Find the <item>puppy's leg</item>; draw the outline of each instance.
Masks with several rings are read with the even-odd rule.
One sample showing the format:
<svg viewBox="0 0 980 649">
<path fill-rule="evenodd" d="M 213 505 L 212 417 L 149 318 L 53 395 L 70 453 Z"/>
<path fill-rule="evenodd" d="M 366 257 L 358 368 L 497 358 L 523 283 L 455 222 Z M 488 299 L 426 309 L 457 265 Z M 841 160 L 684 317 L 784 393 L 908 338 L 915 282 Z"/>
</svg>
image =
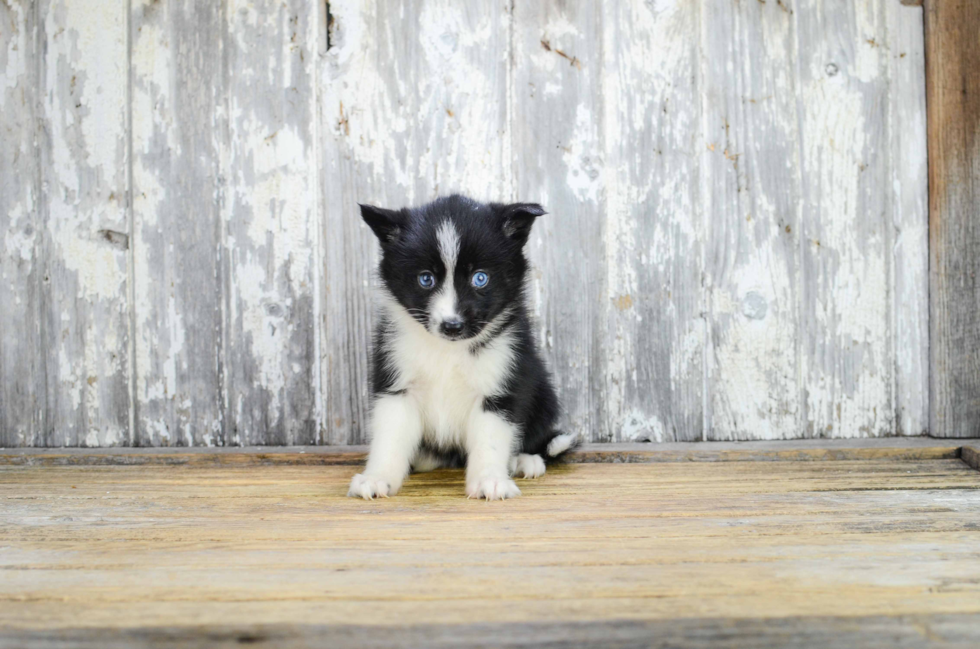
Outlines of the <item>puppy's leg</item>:
<svg viewBox="0 0 980 649">
<path fill-rule="evenodd" d="M 466 477 L 466 491 L 469 498 L 485 498 L 489 500 L 519 497 L 520 491 L 509 475 L 509 463 L 516 442 L 517 432 L 513 425 L 494 413 L 483 411 L 482 406 L 478 406 L 470 416 L 466 437 L 467 458 Z"/>
<path fill-rule="evenodd" d="M 404 395 L 385 395 L 376 400 L 371 414 L 370 427 L 372 438 L 368 461 L 364 473 L 355 475 L 351 482 L 348 496 L 370 499 L 395 495 L 409 473 L 411 460 L 415 455 L 421 440 L 423 427 L 421 413 L 413 400 Z"/>
<path fill-rule="evenodd" d="M 540 455 L 534 455 L 521 453 L 512 457 L 510 461 L 510 473 L 515 476 L 522 476 L 527 479 L 531 479 L 539 477 L 545 473 L 545 463 Z"/>
</svg>

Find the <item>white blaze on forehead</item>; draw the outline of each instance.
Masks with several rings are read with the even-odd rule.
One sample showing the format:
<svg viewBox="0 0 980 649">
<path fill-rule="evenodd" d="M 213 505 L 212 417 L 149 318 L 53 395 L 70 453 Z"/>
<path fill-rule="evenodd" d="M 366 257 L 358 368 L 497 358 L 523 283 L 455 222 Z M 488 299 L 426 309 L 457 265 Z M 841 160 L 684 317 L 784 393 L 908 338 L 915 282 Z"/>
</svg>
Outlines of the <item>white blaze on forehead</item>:
<svg viewBox="0 0 980 649">
<path fill-rule="evenodd" d="M 458 233 L 455 227 L 451 221 L 446 220 L 442 222 L 437 231 L 437 238 L 440 255 L 443 262 L 447 270 L 447 277 L 452 277 L 459 253 L 460 242 Z"/>
<path fill-rule="evenodd" d="M 440 257 L 446 269 L 446 274 L 443 282 L 439 289 L 433 297 L 430 305 L 431 323 L 433 327 L 437 327 L 444 321 L 461 319 L 458 313 L 454 282 L 455 266 L 458 258 L 460 245 L 458 232 L 452 222 L 447 220 L 440 225 L 436 233 Z"/>
</svg>

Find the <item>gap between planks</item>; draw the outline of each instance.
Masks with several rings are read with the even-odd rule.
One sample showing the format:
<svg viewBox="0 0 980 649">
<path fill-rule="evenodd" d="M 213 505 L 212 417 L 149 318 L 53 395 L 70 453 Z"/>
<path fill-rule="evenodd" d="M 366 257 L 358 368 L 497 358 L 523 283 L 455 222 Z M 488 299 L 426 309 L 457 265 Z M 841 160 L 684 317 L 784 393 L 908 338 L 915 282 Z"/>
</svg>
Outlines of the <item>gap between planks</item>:
<svg viewBox="0 0 980 649">
<path fill-rule="evenodd" d="M 706 442 L 651 444 L 586 444 L 567 455 L 563 461 L 570 463 L 616 463 L 806 461 L 914 460 L 960 459 L 972 468 L 980 470 L 980 443 L 963 445 L 954 440 L 918 437 L 870 439 L 762 441 L 758 442 Z M 360 465 L 366 461 L 368 446 L 293 446 L 253 447 L 164 447 L 142 448 L 32 448 L 0 449 L 0 465 L 48 466 L 163 465 Z"/>
<path fill-rule="evenodd" d="M 194 628 L 174 627 L 111 629 L 70 629 L 9 631 L 0 638 L 0 649 L 29 646 L 39 649 L 61 649 L 69 643 L 81 649 L 109 649 L 137 647 L 176 646 L 215 649 L 245 645 L 267 647 L 354 646 L 366 649 L 390 649 L 406 647 L 453 648 L 464 646 L 529 647 L 542 646 L 617 649 L 654 646 L 704 648 L 720 645 L 734 649 L 779 646 L 796 648 L 838 646 L 889 649 L 896 647 L 970 647 L 980 627 L 980 614 L 837 617 L 828 616 L 738 619 L 724 618 L 695 618 L 660 620 L 617 620 L 578 622 L 551 622 L 498 624 L 416 625 L 377 627 L 353 625 L 289 624 L 215 625 Z"/>
</svg>

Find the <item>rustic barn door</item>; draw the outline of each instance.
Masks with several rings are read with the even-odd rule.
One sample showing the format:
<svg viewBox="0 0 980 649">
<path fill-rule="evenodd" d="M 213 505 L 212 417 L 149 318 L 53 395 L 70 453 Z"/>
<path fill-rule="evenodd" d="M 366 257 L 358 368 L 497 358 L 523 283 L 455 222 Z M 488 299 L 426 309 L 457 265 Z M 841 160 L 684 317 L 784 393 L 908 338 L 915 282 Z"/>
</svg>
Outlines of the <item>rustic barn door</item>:
<svg viewBox="0 0 980 649">
<path fill-rule="evenodd" d="M 927 165 L 922 9 L 896 0 L 604 0 L 597 2 L 339 1 L 10 0 L 0 10 L 0 445 L 190 445 L 358 443 L 363 442 L 375 241 L 358 219 L 357 201 L 397 207 L 457 190 L 485 199 L 541 201 L 549 211 L 528 242 L 534 269 L 529 295 L 567 412 L 565 426 L 598 441 L 851 437 L 922 434 L 928 427 Z"/>
</svg>

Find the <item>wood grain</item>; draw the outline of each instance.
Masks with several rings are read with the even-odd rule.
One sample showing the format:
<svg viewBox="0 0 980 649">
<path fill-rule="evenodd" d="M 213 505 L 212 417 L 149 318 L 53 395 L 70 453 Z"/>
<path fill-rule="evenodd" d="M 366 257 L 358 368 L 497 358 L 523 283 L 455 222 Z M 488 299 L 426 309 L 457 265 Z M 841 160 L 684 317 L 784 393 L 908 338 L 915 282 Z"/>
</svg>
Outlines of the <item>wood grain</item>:
<svg viewBox="0 0 980 649">
<path fill-rule="evenodd" d="M 796 60 L 785 53 L 794 49 L 795 15 L 776 3 L 732 3 L 723 0 L 705 3 L 702 24 L 702 42 L 705 49 L 703 103 L 704 149 L 699 153 L 704 175 L 704 210 L 708 234 L 704 275 L 710 296 L 706 366 L 707 434 L 709 439 L 779 438 L 805 435 L 807 429 L 801 399 L 806 381 L 801 376 L 801 206 L 800 125 L 797 114 L 798 88 Z"/>
<path fill-rule="evenodd" d="M 598 649 L 623 649 L 655 646 L 683 649 L 782 647 L 796 649 L 837 646 L 870 649 L 889 649 L 898 646 L 914 649 L 972 649 L 979 640 L 980 614 L 818 617 L 812 616 L 744 619 L 706 618 L 637 621 L 631 620 L 575 622 L 485 623 L 454 625 L 415 625 L 386 627 L 346 625 L 211 625 L 201 628 L 174 627 L 131 629 L 68 629 L 45 631 L 12 631 L 0 634 L 0 648 L 30 646 L 40 649 L 65 647 L 66 642 L 77 648 L 112 649 L 119 647 L 163 647 L 178 644 L 182 647 L 207 649 L 242 646 L 301 648 L 316 646 L 354 646 L 366 649 L 390 649 L 404 647 L 542 647 Z"/>
<path fill-rule="evenodd" d="M 44 424 L 45 374 L 41 350 L 41 285 L 42 269 L 38 259 L 41 226 L 37 207 L 40 193 L 39 153 L 36 147 L 36 114 L 40 99 L 38 91 L 39 54 L 37 50 L 36 4 L 24 1 L 0 4 L 0 93 L 0 239 L 0 304 L 6 305 L 0 312 L 0 446 L 32 446 L 39 443 Z"/>
<path fill-rule="evenodd" d="M 705 293 L 702 280 L 706 235 L 700 186 L 702 177 L 696 152 L 702 141 L 701 124 L 695 107 L 700 103 L 699 55 L 697 38 L 699 13 L 697 3 L 654 4 L 612 0 L 602 6 L 602 134 L 605 219 L 601 252 L 604 258 L 602 290 L 591 306 L 598 311 L 595 363 L 589 370 L 593 376 L 595 417 L 589 432 L 593 440 L 670 442 L 700 440 L 704 435 L 704 399 Z M 559 286 L 566 281 L 567 262 L 543 280 Z M 565 213 L 554 216 L 554 232 L 564 232 Z M 543 240 L 543 246 L 572 245 L 551 238 Z M 573 371 L 556 364 L 559 374 Z"/>
<path fill-rule="evenodd" d="M 227 400 L 226 425 L 230 444 L 313 444 L 319 439 L 318 395 L 320 391 L 316 305 L 317 245 L 316 66 L 320 16 L 317 3 L 301 0 L 267 2 L 230 2 L 225 9 L 227 23 L 224 44 L 228 149 L 223 164 L 222 218 L 224 231 L 226 357 L 224 367 Z"/>
<path fill-rule="evenodd" d="M 980 435 L 980 224 L 977 217 L 977 206 L 980 201 L 980 48 L 977 26 L 980 22 L 980 5 L 969 0 L 930 1 L 926 2 L 925 40 L 926 44 L 929 152 L 930 294 L 930 429 L 935 435 L 951 437 L 975 437 Z"/>
<path fill-rule="evenodd" d="M 43 43 L 37 85 L 39 92 L 37 152 L 40 158 L 39 237 L 35 261 L 40 266 L 40 364 L 44 367 L 43 429 L 37 443 L 45 445 L 98 446 L 128 444 L 130 439 L 131 387 L 129 270 L 128 71 L 127 1 L 122 0 L 69 2 L 54 0 L 38 3 L 38 40 Z"/>
<path fill-rule="evenodd" d="M 223 145 L 226 137 L 222 43 L 224 31 L 223 12 L 219 3 L 137 1 L 132 3 L 133 217 L 133 250 L 135 381 L 134 444 L 150 446 L 226 444 L 227 440 L 224 413 L 225 359 L 224 355 L 223 284 L 228 267 L 222 248 Z"/>
<path fill-rule="evenodd" d="M 891 286 L 892 294 L 891 335 L 896 413 L 895 432 L 900 435 L 919 435 L 929 431 L 929 379 L 931 368 L 929 359 L 928 188 L 927 140 L 923 117 L 926 111 L 925 60 L 922 7 L 884 1 L 885 27 L 888 36 L 884 67 L 887 72 L 891 100 L 889 104 L 888 147 L 891 162 L 890 221 L 885 220 L 892 233 Z"/>
<path fill-rule="evenodd" d="M 960 457 L 966 464 L 979 471 L 980 471 L 980 447 L 976 446 L 965 446 L 960 449 Z"/>
<path fill-rule="evenodd" d="M 755 625 L 764 618 L 881 616 L 897 624 L 910 616 L 978 615 L 975 511 L 980 502 L 980 474 L 957 459 L 869 459 L 864 461 L 583 464 L 555 468 L 539 481 L 522 481 L 523 498 L 492 504 L 464 499 L 461 471 L 414 475 L 398 497 L 370 503 L 343 497 L 354 466 L 0 466 L 0 543 L 5 548 L 0 566 L 0 637 L 110 629 L 126 635 L 157 627 L 192 636 L 219 625 L 228 634 L 278 626 L 283 633 L 304 633 L 307 624 L 376 627 L 487 624 L 649 622 L 706 618 L 705 627 Z"/>
<path fill-rule="evenodd" d="M 563 458 L 563 464 L 592 463 L 730 462 L 835 461 L 960 459 L 972 466 L 971 448 L 940 440 L 925 438 L 858 439 L 844 440 L 798 440 L 767 442 L 660 443 L 656 444 L 616 443 L 585 444 Z M 89 449 L 67 448 L 36 448 L 0 449 L 0 465 L 48 466 L 175 465 L 188 464 L 241 466 L 249 464 L 310 465 L 360 465 L 366 460 L 368 446 L 267 446 L 263 447 L 189 448 L 161 447 Z"/>
<path fill-rule="evenodd" d="M 882 74 L 886 53 L 880 43 L 885 34 L 881 3 L 865 0 L 858 2 L 836 1 L 799 4 L 793 8 L 797 23 L 800 91 L 802 202 L 802 314 L 799 338 L 804 347 L 802 371 L 805 391 L 803 406 L 808 437 L 873 436 L 891 433 L 895 427 L 893 364 L 882 367 L 877 360 L 889 355 L 891 294 L 889 283 L 892 243 L 885 188 L 890 179 L 887 149 L 887 80 Z M 821 298 L 830 291 L 836 296 L 832 301 Z M 826 37 L 832 24 L 834 37 Z"/>
</svg>

